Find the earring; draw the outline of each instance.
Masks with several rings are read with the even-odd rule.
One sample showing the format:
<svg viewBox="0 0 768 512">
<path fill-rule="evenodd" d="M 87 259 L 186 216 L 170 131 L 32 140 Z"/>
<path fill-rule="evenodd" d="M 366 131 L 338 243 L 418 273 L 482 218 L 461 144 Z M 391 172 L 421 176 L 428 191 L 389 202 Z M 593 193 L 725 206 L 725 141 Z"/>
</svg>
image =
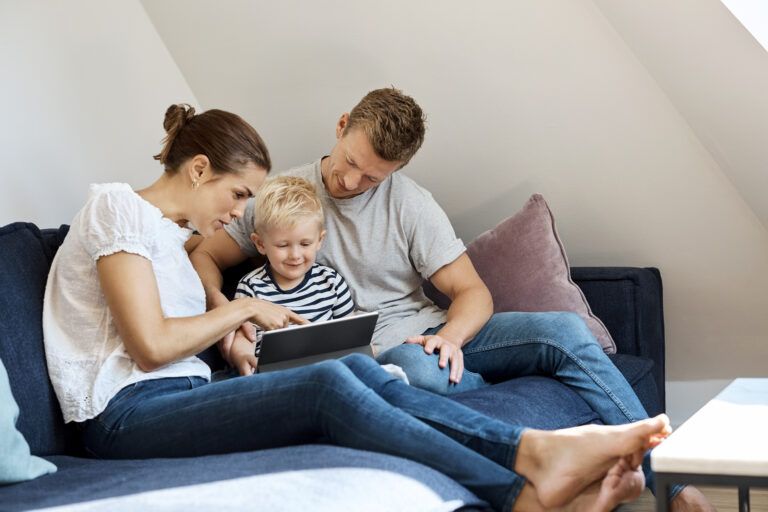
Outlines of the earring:
<svg viewBox="0 0 768 512">
<path fill-rule="evenodd" d="M 193 180 L 193 189 L 196 190 L 198 189 L 199 185 L 199 183 L 197 179 Z"/>
</svg>

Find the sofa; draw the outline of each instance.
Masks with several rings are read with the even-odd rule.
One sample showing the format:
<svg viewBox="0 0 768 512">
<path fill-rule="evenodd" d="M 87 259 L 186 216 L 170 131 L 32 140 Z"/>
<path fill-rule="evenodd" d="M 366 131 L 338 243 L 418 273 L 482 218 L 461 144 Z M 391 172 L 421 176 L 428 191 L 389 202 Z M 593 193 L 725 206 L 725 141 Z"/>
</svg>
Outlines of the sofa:
<svg viewBox="0 0 768 512">
<path fill-rule="evenodd" d="M 77 426 L 64 423 L 46 370 L 41 321 L 43 295 L 49 266 L 69 227 L 41 229 L 31 223 L 14 223 L 0 228 L 0 361 L 7 371 L 11 392 L 19 410 L 15 426 L 32 456 L 53 463 L 57 471 L 24 481 L 0 486 L 0 511 L 32 510 L 53 507 L 57 510 L 194 510 L 201 509 L 300 510 L 310 507 L 323 510 L 435 510 L 486 510 L 488 505 L 442 473 L 402 458 L 316 443 L 260 451 L 191 458 L 134 460 L 99 460 L 86 457 L 80 444 Z M 621 370 L 651 415 L 664 411 L 664 332 L 661 277 L 658 269 L 633 267 L 566 267 L 567 277 L 612 337 L 617 352 L 608 357 Z M 548 376 L 526 376 L 505 381 L 451 398 L 501 420 L 537 428 L 552 429 L 599 422 L 597 416 L 576 393 Z M 224 364 L 213 347 L 200 355 L 215 371 Z M 239 275 L 238 269 L 226 275 L 229 287 Z M 487 281 L 496 301 L 497 284 Z M 485 273 L 481 263 L 472 257 L 482 277 Z"/>
</svg>

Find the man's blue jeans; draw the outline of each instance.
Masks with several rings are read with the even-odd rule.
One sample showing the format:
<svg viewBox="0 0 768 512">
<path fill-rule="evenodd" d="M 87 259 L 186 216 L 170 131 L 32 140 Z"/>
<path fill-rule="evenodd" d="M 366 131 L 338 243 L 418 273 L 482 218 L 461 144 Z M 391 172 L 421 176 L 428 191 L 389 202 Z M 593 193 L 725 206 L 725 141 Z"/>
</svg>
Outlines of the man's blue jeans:
<svg viewBox="0 0 768 512">
<path fill-rule="evenodd" d="M 526 480 L 512 471 L 520 438 L 525 429 L 488 418 L 449 399 L 410 386 L 386 373 L 371 357 L 352 355 L 344 358 L 285 371 L 233 378 L 210 384 L 198 377 L 149 380 L 127 386 L 118 393 L 99 416 L 84 423 L 83 434 L 87 450 L 97 457 L 118 458 L 179 457 L 253 450 L 320 441 L 409 458 L 447 474 L 498 510 L 510 510 Z"/>
<path fill-rule="evenodd" d="M 403 368 L 411 384 L 439 394 L 447 395 L 479 388 L 514 377 L 529 375 L 547 375 L 556 378 L 578 393 L 600 417 L 604 424 L 622 424 L 648 418 L 647 413 L 628 382 L 606 355 L 581 317 L 570 312 L 554 312 L 536 313 L 507 312 L 494 314 L 472 340 L 463 346 L 465 370 L 460 383 L 449 383 L 449 368 L 439 369 L 437 354 L 426 355 L 422 346 L 414 344 L 402 344 L 380 354 L 376 359 L 382 364 L 394 364 Z M 648 485 L 653 491 L 653 480 L 647 455 L 644 468 Z M 427 330 L 424 334 L 435 334 L 442 326 Z M 681 489 L 676 487 L 673 497 Z"/>
</svg>

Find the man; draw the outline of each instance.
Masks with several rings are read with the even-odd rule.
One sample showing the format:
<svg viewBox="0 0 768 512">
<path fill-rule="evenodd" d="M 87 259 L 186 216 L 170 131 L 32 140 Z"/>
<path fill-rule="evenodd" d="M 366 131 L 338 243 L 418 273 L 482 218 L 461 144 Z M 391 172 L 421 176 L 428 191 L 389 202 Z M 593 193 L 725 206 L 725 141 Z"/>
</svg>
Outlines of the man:
<svg viewBox="0 0 768 512">
<path fill-rule="evenodd" d="M 425 189 L 397 171 L 406 165 L 422 144 L 425 132 L 424 115 L 414 100 L 393 88 L 371 91 L 347 114 L 342 115 L 336 125 L 336 142 L 329 155 L 312 163 L 286 171 L 315 184 L 325 212 L 327 235 L 317 261 L 336 269 L 347 281 L 359 309 L 380 312 L 373 343 L 378 362 L 401 365 L 412 384 L 444 395 L 488 385 L 484 377 L 497 379 L 545 371 L 575 389 L 600 416 L 605 424 L 622 424 L 647 417 L 646 412 L 626 380 L 605 355 L 582 319 L 572 313 L 494 313 L 490 293 L 476 272 L 444 212 Z M 191 256 L 205 287 L 210 308 L 227 301 L 221 292 L 221 271 L 257 254 L 250 240 L 254 204 L 249 204 L 242 219 L 237 219 L 213 237 L 202 242 Z M 425 278 L 453 301 L 446 313 L 425 297 L 420 287 Z M 672 505 L 700 499 L 693 488 L 687 488 Z M 232 335 L 222 341 L 222 352 L 227 356 Z M 249 325 L 236 333 L 254 339 Z"/>
</svg>

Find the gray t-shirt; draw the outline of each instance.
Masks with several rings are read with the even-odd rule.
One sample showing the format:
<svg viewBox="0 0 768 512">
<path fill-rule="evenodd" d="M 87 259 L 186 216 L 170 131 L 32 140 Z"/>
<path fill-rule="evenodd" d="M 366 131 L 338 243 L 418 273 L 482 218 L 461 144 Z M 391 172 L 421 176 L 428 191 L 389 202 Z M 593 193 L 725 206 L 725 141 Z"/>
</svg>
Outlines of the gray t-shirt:
<svg viewBox="0 0 768 512">
<path fill-rule="evenodd" d="M 358 310 L 380 312 L 373 340 L 374 350 L 377 354 L 402 343 L 406 339 L 445 322 L 446 313 L 424 296 L 421 284 L 442 267 L 458 258 L 466 249 L 456 235 L 446 215 L 429 192 L 398 171 L 377 186 L 358 196 L 346 199 L 333 199 L 324 187 L 321 172 L 321 160 L 279 173 L 302 177 L 314 185 L 323 204 L 327 233 L 317 258 L 318 262 L 337 270 L 347 281 Z M 258 252 L 250 239 L 253 228 L 253 199 L 247 205 L 243 218 L 235 220 L 225 228 L 247 256 L 257 256 Z"/>
</svg>

